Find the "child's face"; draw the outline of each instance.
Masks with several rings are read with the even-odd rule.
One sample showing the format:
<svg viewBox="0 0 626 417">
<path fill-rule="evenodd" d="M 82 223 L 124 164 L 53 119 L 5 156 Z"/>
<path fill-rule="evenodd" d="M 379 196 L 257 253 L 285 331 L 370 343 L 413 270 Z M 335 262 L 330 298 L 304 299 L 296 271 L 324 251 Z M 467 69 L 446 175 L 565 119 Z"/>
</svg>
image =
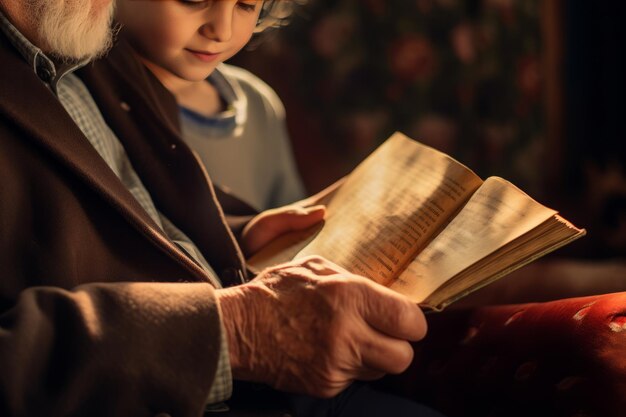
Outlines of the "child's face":
<svg viewBox="0 0 626 417">
<path fill-rule="evenodd" d="M 118 4 L 118 19 L 124 26 L 133 46 L 142 57 L 150 63 L 180 78 L 191 81 L 200 81 L 207 77 L 217 65 L 236 54 L 250 39 L 257 23 L 262 4 L 261 0 L 120 0 Z"/>
</svg>

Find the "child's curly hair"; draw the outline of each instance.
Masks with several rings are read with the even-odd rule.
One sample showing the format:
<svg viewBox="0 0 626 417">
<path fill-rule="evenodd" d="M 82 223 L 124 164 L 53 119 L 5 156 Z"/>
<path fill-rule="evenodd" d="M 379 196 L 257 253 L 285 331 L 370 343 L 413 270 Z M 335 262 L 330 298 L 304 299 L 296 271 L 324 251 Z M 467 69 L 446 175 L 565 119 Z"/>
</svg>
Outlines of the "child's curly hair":
<svg viewBox="0 0 626 417">
<path fill-rule="evenodd" d="M 264 0 L 258 23 L 255 32 L 261 32 L 269 28 L 273 28 L 283 26 L 287 24 L 290 17 L 296 7 L 307 2 L 307 0 Z"/>
</svg>

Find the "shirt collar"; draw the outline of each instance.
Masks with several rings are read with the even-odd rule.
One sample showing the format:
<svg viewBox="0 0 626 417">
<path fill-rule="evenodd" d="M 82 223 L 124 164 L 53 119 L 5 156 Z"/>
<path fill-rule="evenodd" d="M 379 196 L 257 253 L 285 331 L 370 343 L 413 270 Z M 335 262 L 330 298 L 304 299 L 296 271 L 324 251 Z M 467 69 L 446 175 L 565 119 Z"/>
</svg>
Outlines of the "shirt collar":
<svg viewBox="0 0 626 417">
<path fill-rule="evenodd" d="M 237 137 L 241 135 L 248 116 L 248 101 L 246 95 L 236 77 L 226 75 L 228 67 L 226 64 L 220 64 L 209 76 L 207 80 L 217 91 L 220 98 L 224 103 L 224 110 L 212 116 L 208 117 L 187 108 L 181 106 L 181 111 L 184 117 L 191 120 L 205 128 L 210 128 L 214 134 L 219 134 L 226 135 L 230 137 Z"/>
<path fill-rule="evenodd" d="M 241 125 L 245 124 L 247 117 L 247 98 L 241 86 L 235 77 L 228 77 L 221 71 L 227 71 L 227 64 L 221 64 L 209 75 L 208 80 L 216 89 L 220 97 L 227 104 L 223 116 L 228 117 L 234 117 L 237 125 Z"/>
<path fill-rule="evenodd" d="M 56 91 L 56 87 L 61 78 L 67 74 L 87 64 L 90 59 L 86 59 L 79 62 L 65 63 L 56 63 L 50 58 L 39 48 L 30 42 L 9 20 L 0 9 L 0 29 L 7 37 L 12 44 L 32 67 L 34 73 L 39 77 L 41 81 L 50 86 L 53 91 Z"/>
</svg>

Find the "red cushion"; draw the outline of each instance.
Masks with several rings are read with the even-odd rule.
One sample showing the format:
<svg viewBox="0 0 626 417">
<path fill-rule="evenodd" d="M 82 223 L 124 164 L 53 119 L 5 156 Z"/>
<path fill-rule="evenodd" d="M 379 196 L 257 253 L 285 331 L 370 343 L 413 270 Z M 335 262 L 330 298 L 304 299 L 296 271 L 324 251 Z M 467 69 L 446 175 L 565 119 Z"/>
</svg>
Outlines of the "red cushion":
<svg viewBox="0 0 626 417">
<path fill-rule="evenodd" d="M 626 292 L 596 296 L 566 299 L 549 302 L 452 310 L 429 315 L 429 334 L 425 340 L 415 344 L 415 359 L 412 365 L 404 374 L 386 380 L 385 386 L 419 401 L 429 404 L 450 416 L 556 416 L 579 417 L 587 416 L 610 417 L 626 416 Z"/>
</svg>

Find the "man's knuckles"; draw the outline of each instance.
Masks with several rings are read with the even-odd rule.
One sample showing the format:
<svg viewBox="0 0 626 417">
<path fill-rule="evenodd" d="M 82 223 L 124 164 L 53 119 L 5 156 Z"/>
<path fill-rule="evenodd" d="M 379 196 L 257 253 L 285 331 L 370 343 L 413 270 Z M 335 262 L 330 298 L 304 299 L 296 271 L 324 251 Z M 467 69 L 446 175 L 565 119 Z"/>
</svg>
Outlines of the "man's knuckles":
<svg viewBox="0 0 626 417">
<path fill-rule="evenodd" d="M 329 363 L 327 362 L 313 372 L 314 377 L 310 379 L 314 381 L 309 390 L 311 395 L 323 398 L 331 398 L 335 396 L 345 389 L 353 380 L 352 375 L 348 376 L 334 364 Z"/>
<path fill-rule="evenodd" d="M 409 302 L 399 306 L 400 311 L 397 317 L 397 323 L 405 334 L 405 339 L 412 341 L 418 341 L 422 339 L 426 336 L 428 326 L 424 315 L 421 309 L 416 305 Z"/>
<path fill-rule="evenodd" d="M 397 350 L 394 354 L 393 361 L 390 362 L 389 369 L 385 370 L 389 373 L 394 374 L 399 374 L 405 371 L 409 367 L 413 360 L 414 356 L 414 351 L 410 345 L 407 342 L 403 348 Z"/>
</svg>

